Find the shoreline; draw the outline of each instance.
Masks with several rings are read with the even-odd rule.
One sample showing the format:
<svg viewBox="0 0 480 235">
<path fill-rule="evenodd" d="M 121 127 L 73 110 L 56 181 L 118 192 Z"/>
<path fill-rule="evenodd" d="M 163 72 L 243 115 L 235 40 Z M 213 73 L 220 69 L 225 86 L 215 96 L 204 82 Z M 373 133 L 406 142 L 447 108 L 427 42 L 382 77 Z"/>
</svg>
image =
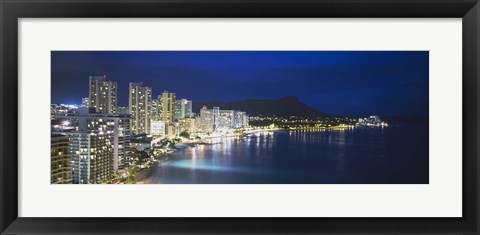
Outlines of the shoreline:
<svg viewBox="0 0 480 235">
<path fill-rule="evenodd" d="M 360 127 L 364 127 L 362 126 L 333 126 L 331 127 L 313 127 L 293 128 L 287 129 L 283 128 L 263 129 L 258 129 L 246 131 L 240 134 L 223 135 L 213 136 L 209 136 L 201 138 L 200 140 L 227 137 L 239 137 L 250 134 L 254 133 L 265 132 L 273 132 L 286 131 L 307 130 L 340 130 L 351 129 Z M 193 144 L 196 142 L 181 142 L 180 143 L 186 144 L 193 143 Z"/>
<path fill-rule="evenodd" d="M 177 150 L 177 149 L 172 152 L 172 153 L 168 153 L 158 158 L 162 158 L 160 159 L 159 159 L 153 163 L 150 167 L 141 169 L 141 170 L 137 172 L 136 179 L 136 184 L 149 184 L 144 181 L 152 174 L 156 167 L 157 167 L 162 163 L 167 162 L 169 161 L 164 159 L 171 156 L 172 156 L 174 152 L 178 151 Z M 138 176 L 138 172 L 139 173 L 142 172 L 142 176 Z"/>
<path fill-rule="evenodd" d="M 338 130 L 342 130 L 358 128 L 385 128 L 382 126 L 334 126 L 332 127 L 316 127 L 306 128 L 284 129 L 277 128 L 267 129 L 257 129 L 244 132 L 240 134 L 229 135 L 211 136 L 205 137 L 198 140 L 193 141 L 179 142 L 175 144 L 188 145 L 182 148 L 173 148 L 172 152 L 164 154 L 148 168 L 144 168 L 137 172 L 140 176 L 137 175 L 137 180 L 136 184 L 149 184 L 144 181 L 153 173 L 155 167 L 156 169 L 160 164 L 170 161 L 165 158 L 171 157 L 177 152 L 184 149 L 191 148 L 198 145 L 207 145 L 207 146 L 219 144 L 222 142 L 217 142 L 213 143 L 203 142 L 204 140 L 208 141 L 213 139 L 234 138 L 240 137 L 243 138 L 249 138 L 251 134 L 266 132 L 278 132 L 301 131 L 319 131 Z"/>
</svg>

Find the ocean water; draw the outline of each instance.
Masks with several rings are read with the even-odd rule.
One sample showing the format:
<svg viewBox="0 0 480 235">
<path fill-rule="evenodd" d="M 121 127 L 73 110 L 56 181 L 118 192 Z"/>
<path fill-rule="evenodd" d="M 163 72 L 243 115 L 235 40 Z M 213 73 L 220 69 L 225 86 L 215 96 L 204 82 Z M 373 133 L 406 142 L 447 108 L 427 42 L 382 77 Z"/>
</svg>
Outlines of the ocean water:
<svg viewBox="0 0 480 235">
<path fill-rule="evenodd" d="M 382 128 L 356 128 L 344 130 L 312 131 L 285 131 L 263 132 L 249 138 L 239 138 L 231 137 L 212 139 L 213 145 L 200 145 L 180 150 L 169 156 L 167 161 L 161 163 L 154 167 L 145 182 L 153 184 L 308 184 L 429 184 L 429 166 L 428 125 L 403 124 Z"/>
</svg>

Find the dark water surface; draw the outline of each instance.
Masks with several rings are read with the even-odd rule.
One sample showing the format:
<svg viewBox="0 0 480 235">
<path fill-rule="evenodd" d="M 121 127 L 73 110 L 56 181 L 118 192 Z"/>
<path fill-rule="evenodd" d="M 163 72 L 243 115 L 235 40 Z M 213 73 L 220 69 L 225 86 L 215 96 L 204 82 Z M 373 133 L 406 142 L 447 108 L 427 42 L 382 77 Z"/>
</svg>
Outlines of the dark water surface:
<svg viewBox="0 0 480 235">
<path fill-rule="evenodd" d="M 286 131 L 264 132 L 250 138 L 239 138 L 231 137 L 212 139 L 211 142 L 221 142 L 213 145 L 200 145 L 175 152 L 167 161 L 155 166 L 145 183 L 157 184 L 161 183 L 180 184 L 206 183 L 225 184 L 425 184 L 429 183 L 428 126 L 403 125 L 384 128 L 358 128 L 343 130 L 315 131 Z"/>
</svg>

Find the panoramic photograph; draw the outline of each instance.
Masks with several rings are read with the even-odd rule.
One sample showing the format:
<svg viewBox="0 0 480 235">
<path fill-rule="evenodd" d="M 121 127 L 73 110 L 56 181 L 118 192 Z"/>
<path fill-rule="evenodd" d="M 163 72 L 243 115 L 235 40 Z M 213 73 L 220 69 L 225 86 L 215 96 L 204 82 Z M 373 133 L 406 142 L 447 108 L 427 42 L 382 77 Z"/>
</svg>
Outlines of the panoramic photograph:
<svg viewBox="0 0 480 235">
<path fill-rule="evenodd" d="M 429 51 L 51 51 L 51 184 L 429 184 Z"/>
</svg>

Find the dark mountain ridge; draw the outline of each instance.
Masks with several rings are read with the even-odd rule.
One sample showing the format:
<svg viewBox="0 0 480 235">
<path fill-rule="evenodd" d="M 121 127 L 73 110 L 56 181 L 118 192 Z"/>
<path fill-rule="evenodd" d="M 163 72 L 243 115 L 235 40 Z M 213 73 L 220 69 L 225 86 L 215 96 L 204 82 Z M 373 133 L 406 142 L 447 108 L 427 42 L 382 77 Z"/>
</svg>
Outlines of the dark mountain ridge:
<svg viewBox="0 0 480 235">
<path fill-rule="evenodd" d="M 272 116 L 287 117 L 291 116 L 304 117 L 327 117 L 332 116 L 313 108 L 303 103 L 295 96 L 288 96 L 273 100 L 267 100 L 253 99 L 231 102 L 193 102 L 193 112 L 198 113 L 203 106 L 206 106 L 207 108 L 218 107 L 225 110 L 239 110 L 244 111 L 251 116 Z"/>
</svg>

